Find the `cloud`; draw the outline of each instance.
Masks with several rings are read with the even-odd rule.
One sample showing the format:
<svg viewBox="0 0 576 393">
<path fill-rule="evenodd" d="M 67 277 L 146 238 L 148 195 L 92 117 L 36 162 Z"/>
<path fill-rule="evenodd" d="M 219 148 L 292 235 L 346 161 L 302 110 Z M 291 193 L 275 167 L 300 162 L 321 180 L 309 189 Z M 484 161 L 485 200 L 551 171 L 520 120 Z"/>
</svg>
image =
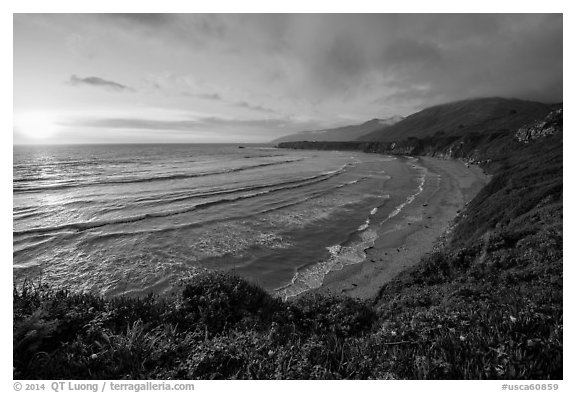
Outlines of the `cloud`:
<svg viewBox="0 0 576 393">
<path fill-rule="evenodd" d="M 247 92 L 241 91 L 237 91 L 228 87 L 226 88 L 214 83 L 210 83 L 193 75 L 180 75 L 167 73 L 156 75 L 147 75 L 143 82 L 155 90 L 163 93 L 167 95 L 175 95 L 219 102 L 234 107 L 267 114 L 280 114 L 279 112 L 269 107 L 249 101 L 248 99 L 243 99 Z"/>
<path fill-rule="evenodd" d="M 212 92 L 200 93 L 195 93 L 187 91 L 184 91 L 178 94 L 182 95 L 180 96 L 196 98 L 212 101 L 225 101 L 219 93 Z M 161 89 L 162 88 L 158 87 L 157 88 L 161 90 Z"/>
<path fill-rule="evenodd" d="M 292 123 L 286 119 L 230 119 L 215 117 L 207 117 L 202 119 L 192 120 L 158 120 L 130 118 L 85 119 L 63 123 L 60 125 L 71 126 L 78 126 L 100 128 L 129 129 L 164 130 L 176 130 L 180 131 L 199 130 L 210 130 L 220 127 L 255 127 L 278 128 L 284 128 Z"/>
<path fill-rule="evenodd" d="M 156 90 L 167 95 L 174 95 L 190 97 L 216 101 L 223 101 L 222 94 L 216 90 L 218 89 L 205 80 L 194 75 L 188 75 L 166 72 L 159 74 L 148 74 L 144 79 L 144 83 Z"/>
<path fill-rule="evenodd" d="M 258 112 L 273 114 L 277 114 L 278 112 L 270 108 L 265 107 L 260 105 L 254 104 L 249 103 L 245 101 L 239 101 L 241 102 L 236 102 L 232 104 L 240 108 L 243 108 Z"/>
<path fill-rule="evenodd" d="M 438 44 L 433 42 L 429 42 L 424 40 L 415 40 L 399 39 L 401 40 L 391 42 L 387 45 L 385 47 L 382 54 L 382 63 L 386 65 L 395 65 L 399 66 L 414 65 L 413 64 L 430 66 L 442 61 L 444 56 Z"/>
<path fill-rule="evenodd" d="M 82 58 L 86 58 L 91 59 L 95 57 L 95 51 L 90 38 L 83 35 L 77 33 L 73 33 L 67 37 L 65 41 L 67 49 L 75 56 Z"/>
<path fill-rule="evenodd" d="M 440 102 L 480 96 L 504 96 L 547 101 L 562 100 L 562 15 L 499 15 L 495 14 L 441 15 L 387 15 L 324 15 L 316 17 L 314 24 L 301 24 L 299 34 L 310 38 L 306 40 L 292 40 L 292 52 L 297 54 L 304 69 L 298 93 L 310 97 L 311 92 L 320 103 L 330 100 L 345 102 L 352 96 L 354 103 L 368 103 L 376 96 L 391 98 L 384 109 L 414 111 Z M 392 98 L 403 98 L 402 109 Z"/>
<path fill-rule="evenodd" d="M 232 94 L 228 90 L 199 88 L 194 94 L 217 94 L 221 100 L 233 105 L 266 113 L 275 113 L 258 104 L 241 105 L 242 102 L 271 102 L 265 98 L 267 90 L 286 102 L 305 101 L 301 107 L 313 108 L 336 117 L 342 104 L 355 105 L 352 111 L 373 112 L 374 116 L 381 115 L 383 108 L 376 102 L 386 102 L 385 111 L 394 114 L 395 108 L 408 111 L 435 104 L 443 100 L 449 101 L 477 96 L 497 95 L 539 100 L 560 100 L 562 96 L 562 14 L 556 14 L 304 14 L 284 15 L 176 14 L 146 15 L 111 18 L 128 22 L 134 30 L 153 29 L 154 33 L 146 35 L 185 52 L 202 53 L 205 59 L 229 64 L 242 78 L 251 82 L 245 97 Z M 294 113 L 296 108 L 282 107 L 278 99 L 270 106 L 286 113 Z M 402 99 L 402 105 L 394 106 L 393 98 Z"/>
<path fill-rule="evenodd" d="M 365 54 L 362 48 L 362 45 L 356 42 L 352 36 L 343 35 L 334 39 L 334 41 L 326 54 L 325 62 L 329 64 L 332 70 L 339 75 L 345 75 L 353 77 L 362 73 L 366 69 Z"/>
<path fill-rule="evenodd" d="M 562 101 L 562 15 L 488 15 L 439 15 L 420 20 L 418 27 L 400 37 L 392 37 L 385 40 L 381 53 L 374 67 L 381 77 L 379 98 L 372 103 L 392 108 L 402 107 L 412 111 L 443 102 L 476 97 L 494 96 L 511 97 L 547 102 Z M 406 25 L 414 27 L 414 22 Z"/>
<path fill-rule="evenodd" d="M 279 136 L 296 132 L 306 129 L 316 129 L 325 128 L 325 124 L 320 124 L 313 119 L 290 117 L 280 117 L 264 119 L 250 118 L 246 119 L 228 118 L 212 116 L 193 119 L 146 119 L 134 117 L 86 118 L 70 118 L 57 124 L 69 130 L 81 130 L 88 135 L 118 131 L 136 131 L 144 135 L 161 135 L 166 132 L 174 137 L 180 135 L 184 141 L 189 136 L 200 137 L 206 140 L 216 140 L 225 139 L 227 135 L 242 139 L 248 138 L 254 141 L 267 141 Z"/>
<path fill-rule="evenodd" d="M 206 100 L 222 101 L 223 99 L 221 95 L 217 93 L 203 93 L 195 95 L 199 98 L 208 99 Z"/>
<path fill-rule="evenodd" d="M 88 77 L 82 78 L 72 74 L 68 83 L 73 86 L 87 85 L 90 86 L 99 87 L 114 91 L 135 91 L 131 87 L 112 81 L 107 80 L 97 77 Z"/>
<path fill-rule="evenodd" d="M 170 14 L 148 13 L 111 13 L 109 14 L 101 14 L 101 17 L 106 18 L 112 19 L 150 26 L 157 27 L 164 26 L 168 24 L 173 21 L 174 15 Z"/>
<path fill-rule="evenodd" d="M 235 24 L 230 21 L 236 19 L 236 15 L 220 14 L 99 14 L 100 19 L 113 25 L 119 27 L 123 30 L 127 29 L 146 34 L 147 36 L 168 41 L 172 44 L 179 41 L 189 47 L 206 47 L 225 40 L 229 40 L 237 34 L 242 34 L 239 30 L 234 31 Z"/>
</svg>

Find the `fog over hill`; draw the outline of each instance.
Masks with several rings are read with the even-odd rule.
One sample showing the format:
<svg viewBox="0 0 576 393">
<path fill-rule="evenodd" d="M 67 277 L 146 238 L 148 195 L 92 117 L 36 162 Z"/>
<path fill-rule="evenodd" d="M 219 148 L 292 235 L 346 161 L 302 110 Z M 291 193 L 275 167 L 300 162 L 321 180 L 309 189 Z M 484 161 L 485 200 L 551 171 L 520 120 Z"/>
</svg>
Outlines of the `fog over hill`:
<svg viewBox="0 0 576 393">
<path fill-rule="evenodd" d="M 434 106 L 413 114 L 401 121 L 388 127 L 373 131 L 359 137 L 358 140 L 371 141 L 383 141 L 388 142 L 405 140 L 411 137 L 421 138 L 429 136 L 453 136 L 479 132 L 491 132 L 516 130 L 520 126 L 545 116 L 550 110 L 550 106 L 542 103 L 521 100 L 492 97 L 471 99 Z"/>
</svg>

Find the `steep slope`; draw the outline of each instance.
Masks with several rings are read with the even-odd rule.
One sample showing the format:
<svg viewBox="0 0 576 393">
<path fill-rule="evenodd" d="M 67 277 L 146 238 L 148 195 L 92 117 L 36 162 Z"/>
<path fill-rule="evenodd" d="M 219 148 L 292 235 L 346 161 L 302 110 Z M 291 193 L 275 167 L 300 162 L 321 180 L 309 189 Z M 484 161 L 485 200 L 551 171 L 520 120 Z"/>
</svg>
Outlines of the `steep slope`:
<svg viewBox="0 0 576 393">
<path fill-rule="evenodd" d="M 363 136 L 376 130 L 382 130 L 404 119 L 400 116 L 395 116 L 384 119 L 373 119 L 362 124 L 340 127 L 339 128 L 300 132 L 279 138 L 270 143 L 275 143 L 299 141 L 344 141 L 355 140 Z"/>
<path fill-rule="evenodd" d="M 391 126 L 368 133 L 358 138 L 358 140 L 391 142 L 404 140 L 410 138 L 422 138 L 430 136 L 460 136 L 471 133 L 480 132 L 502 132 L 508 130 L 516 130 L 521 126 L 545 116 L 550 110 L 549 105 L 540 103 L 515 99 L 493 98 L 482 98 L 461 101 L 430 107 L 407 117 L 403 120 Z"/>
</svg>

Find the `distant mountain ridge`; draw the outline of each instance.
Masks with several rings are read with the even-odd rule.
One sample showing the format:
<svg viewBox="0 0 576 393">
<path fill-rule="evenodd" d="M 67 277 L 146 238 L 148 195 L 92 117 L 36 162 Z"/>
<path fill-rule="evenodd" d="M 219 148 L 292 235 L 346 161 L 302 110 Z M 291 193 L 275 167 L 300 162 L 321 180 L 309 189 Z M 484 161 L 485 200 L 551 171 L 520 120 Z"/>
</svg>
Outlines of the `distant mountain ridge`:
<svg viewBox="0 0 576 393">
<path fill-rule="evenodd" d="M 422 138 L 432 136 L 459 136 L 477 132 L 484 133 L 491 132 L 514 131 L 523 125 L 541 118 L 550 111 L 550 105 L 536 102 L 495 97 L 464 100 L 435 106 L 424 109 L 407 117 L 403 120 L 388 127 L 382 128 L 360 136 L 357 140 L 389 142 L 405 140 L 409 138 Z"/>
<path fill-rule="evenodd" d="M 519 127 L 543 118 L 554 105 L 511 98 L 490 97 L 463 100 L 429 107 L 406 117 L 396 116 L 385 119 L 373 119 L 362 124 L 346 126 L 336 128 L 301 132 L 276 139 L 270 143 L 298 142 L 339 142 L 360 141 L 395 142 L 402 141 L 413 138 L 440 137 L 452 137 L 478 133 L 515 132 Z"/>
<path fill-rule="evenodd" d="M 389 118 L 381 119 L 376 118 L 361 124 L 340 127 L 336 128 L 310 131 L 305 131 L 285 136 L 272 141 L 271 143 L 275 143 L 301 141 L 345 141 L 356 140 L 361 137 L 377 130 L 382 130 L 404 119 L 402 116 L 394 116 Z"/>
</svg>

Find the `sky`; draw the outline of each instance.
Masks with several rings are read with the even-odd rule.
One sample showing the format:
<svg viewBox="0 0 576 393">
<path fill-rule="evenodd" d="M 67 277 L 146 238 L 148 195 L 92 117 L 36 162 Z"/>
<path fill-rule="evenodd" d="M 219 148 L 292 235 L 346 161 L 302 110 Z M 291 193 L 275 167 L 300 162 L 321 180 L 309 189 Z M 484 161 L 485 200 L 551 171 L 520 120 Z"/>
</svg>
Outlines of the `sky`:
<svg viewBox="0 0 576 393">
<path fill-rule="evenodd" d="M 13 44 L 14 144 L 39 143 L 231 143 L 266 142 L 290 133 L 361 123 L 371 119 L 410 114 L 432 105 L 469 98 L 494 96 L 519 98 L 544 102 L 561 102 L 563 95 L 562 41 L 563 23 L 561 14 L 15 14 Z"/>
</svg>

